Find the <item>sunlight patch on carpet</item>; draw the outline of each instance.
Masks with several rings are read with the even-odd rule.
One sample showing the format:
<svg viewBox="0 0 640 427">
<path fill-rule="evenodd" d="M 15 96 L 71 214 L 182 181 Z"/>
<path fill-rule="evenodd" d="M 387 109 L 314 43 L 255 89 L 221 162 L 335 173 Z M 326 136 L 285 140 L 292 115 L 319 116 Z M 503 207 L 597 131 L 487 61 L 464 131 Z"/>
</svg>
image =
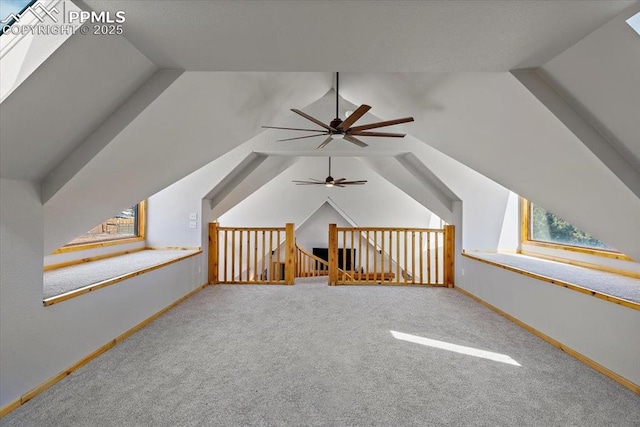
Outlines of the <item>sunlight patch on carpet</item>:
<svg viewBox="0 0 640 427">
<path fill-rule="evenodd" d="M 486 359 L 513 365 L 520 367 L 521 365 L 509 356 L 502 354 L 454 344 L 413 335 L 394 331 L 390 331 L 393 337 L 397 339 L 414 343 L 445 350 Z"/>
</svg>

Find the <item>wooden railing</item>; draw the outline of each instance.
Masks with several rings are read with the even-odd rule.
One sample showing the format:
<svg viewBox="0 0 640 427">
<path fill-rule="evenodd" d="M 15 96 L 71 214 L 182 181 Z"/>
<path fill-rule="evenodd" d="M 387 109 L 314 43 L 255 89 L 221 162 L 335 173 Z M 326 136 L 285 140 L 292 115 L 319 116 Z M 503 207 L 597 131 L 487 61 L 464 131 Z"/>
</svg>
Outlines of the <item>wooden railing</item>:
<svg viewBox="0 0 640 427">
<path fill-rule="evenodd" d="M 296 245 L 296 277 L 304 277 L 329 276 L 329 263 L 326 261 L 308 252 L 302 248 Z"/>
<path fill-rule="evenodd" d="M 209 283 L 252 284 L 293 284 L 296 277 L 328 276 L 330 285 L 345 284 L 376 284 L 454 286 L 454 226 L 447 226 L 443 229 L 413 228 L 339 228 L 334 224 L 329 225 L 329 258 L 328 262 L 295 245 L 294 224 L 288 224 L 284 227 L 258 228 L 254 227 L 222 227 L 212 222 L 209 226 Z"/>
<path fill-rule="evenodd" d="M 442 229 L 417 228 L 339 227 L 330 223 L 329 228 L 329 285 L 362 283 L 371 284 L 420 285 L 453 286 L 454 274 L 454 227 L 449 225 Z M 347 274 L 338 274 L 338 266 L 343 267 Z"/>
<path fill-rule="evenodd" d="M 250 227 L 221 227 L 216 223 L 209 223 L 209 282 L 213 284 L 218 283 L 241 284 L 293 284 L 295 273 L 295 248 L 293 224 L 288 224 L 284 227 L 268 227 L 264 228 Z"/>
<path fill-rule="evenodd" d="M 300 247 L 296 245 L 296 277 L 310 277 L 329 276 L 329 264 L 327 261 L 312 254 Z M 343 278 L 343 280 L 353 280 L 353 278 L 346 272 L 342 269 L 338 269 L 338 276 Z"/>
</svg>

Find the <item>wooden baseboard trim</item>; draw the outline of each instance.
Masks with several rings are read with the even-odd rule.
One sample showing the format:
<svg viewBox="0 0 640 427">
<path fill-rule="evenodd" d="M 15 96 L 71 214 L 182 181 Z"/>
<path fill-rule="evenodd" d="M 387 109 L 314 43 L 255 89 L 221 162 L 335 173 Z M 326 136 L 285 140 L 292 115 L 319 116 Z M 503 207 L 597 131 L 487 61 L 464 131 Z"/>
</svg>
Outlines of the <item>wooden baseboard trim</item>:
<svg viewBox="0 0 640 427">
<path fill-rule="evenodd" d="M 100 255 L 78 259 L 50 265 L 44 266 L 43 270 L 44 272 L 62 268 L 81 264 L 114 257 L 133 253 L 145 250 L 145 247 L 141 247 L 128 250 L 121 251 Z"/>
<path fill-rule="evenodd" d="M 102 354 L 152 322 L 173 308 L 209 285 L 206 283 L 196 288 L 135 326 L 78 361 L 62 372 L 56 375 L 12 402 L 1 408 L 0 409 L 0 418 L 1 418 L 30 400 L 64 378 Z"/>
<path fill-rule="evenodd" d="M 640 310 L 640 303 L 638 303 L 600 292 L 589 289 L 572 283 L 566 282 L 511 266 L 488 260 L 478 256 L 475 256 L 467 252 L 463 252 L 462 256 L 490 265 L 497 267 L 523 275 L 572 290 L 623 306 L 636 310 Z"/>
<path fill-rule="evenodd" d="M 77 289 L 52 297 L 43 300 L 43 305 L 48 306 L 62 302 L 96 290 L 102 288 L 115 284 L 152 271 L 172 264 L 200 254 L 203 252 L 199 251 L 190 254 L 138 270 L 113 278 Z"/>
<path fill-rule="evenodd" d="M 640 395 L 640 386 L 625 378 L 587 357 L 545 334 L 539 331 L 531 326 L 512 316 L 456 285 L 454 289 L 472 299 L 476 301 L 504 317 L 537 336 L 552 345 L 558 348 L 599 372 L 615 381 L 634 392 Z"/>
</svg>

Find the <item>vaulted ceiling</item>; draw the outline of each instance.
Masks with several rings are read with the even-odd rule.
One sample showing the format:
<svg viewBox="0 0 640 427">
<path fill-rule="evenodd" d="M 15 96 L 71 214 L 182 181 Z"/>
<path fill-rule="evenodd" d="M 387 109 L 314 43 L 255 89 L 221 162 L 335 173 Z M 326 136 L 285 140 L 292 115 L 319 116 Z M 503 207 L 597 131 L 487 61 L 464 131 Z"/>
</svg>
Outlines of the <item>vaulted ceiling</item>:
<svg viewBox="0 0 640 427">
<path fill-rule="evenodd" d="M 640 202 L 640 132 L 637 117 L 640 107 L 640 38 L 623 20 L 640 10 L 638 1 L 475 2 L 387 1 L 368 2 L 214 1 L 134 1 L 90 0 L 75 2 L 80 8 L 127 13 L 123 36 L 71 36 L 4 99 L 0 107 L 1 178 L 41 182 L 45 217 L 45 252 L 53 249 L 108 216 L 198 171 L 210 181 L 200 196 L 209 199 L 218 216 L 308 156 L 339 156 L 370 170 L 446 220 L 453 200 L 465 199 L 460 176 L 469 181 L 476 173 L 537 202 L 632 256 L 638 257 Z M 277 143 L 280 132 L 261 129 L 261 125 L 309 125 L 288 110 L 296 107 L 327 121 L 334 117 L 334 71 L 340 71 L 341 111 L 365 103 L 373 107 L 363 122 L 413 115 L 415 123 L 396 127 L 410 135 L 402 141 L 376 140 L 365 150 L 337 140 L 321 152 L 314 149 L 320 141 Z M 201 171 L 209 166 L 216 180 Z"/>
</svg>

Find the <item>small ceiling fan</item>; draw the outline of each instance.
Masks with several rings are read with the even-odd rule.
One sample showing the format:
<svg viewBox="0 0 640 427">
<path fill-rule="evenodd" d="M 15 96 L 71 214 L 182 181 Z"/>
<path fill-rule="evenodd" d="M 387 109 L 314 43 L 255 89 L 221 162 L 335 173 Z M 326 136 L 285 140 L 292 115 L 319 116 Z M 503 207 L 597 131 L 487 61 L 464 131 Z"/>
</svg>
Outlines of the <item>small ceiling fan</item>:
<svg viewBox="0 0 640 427">
<path fill-rule="evenodd" d="M 329 157 L 329 176 L 323 181 L 312 178 L 308 178 L 312 181 L 303 181 L 293 180 L 292 182 L 296 183 L 296 185 L 323 185 L 327 187 L 344 187 L 348 185 L 363 185 L 368 181 L 366 180 L 347 181 L 346 178 L 334 179 L 331 175 L 331 157 Z"/>
<path fill-rule="evenodd" d="M 328 125 L 298 109 L 290 109 L 295 113 L 301 116 L 323 128 L 323 130 L 298 128 L 267 126 L 261 128 L 302 131 L 315 132 L 316 134 L 278 140 L 279 142 L 296 140 L 310 138 L 318 136 L 328 136 L 316 149 L 321 149 L 325 147 L 334 139 L 344 139 L 352 143 L 361 147 L 366 147 L 369 145 L 356 137 L 380 137 L 403 138 L 406 134 L 385 132 L 372 132 L 369 130 L 404 123 L 415 121 L 413 117 L 409 117 L 372 123 L 359 126 L 353 126 L 371 107 L 364 104 L 359 107 L 343 121 L 339 116 L 339 73 L 336 73 L 336 117 Z"/>
</svg>

